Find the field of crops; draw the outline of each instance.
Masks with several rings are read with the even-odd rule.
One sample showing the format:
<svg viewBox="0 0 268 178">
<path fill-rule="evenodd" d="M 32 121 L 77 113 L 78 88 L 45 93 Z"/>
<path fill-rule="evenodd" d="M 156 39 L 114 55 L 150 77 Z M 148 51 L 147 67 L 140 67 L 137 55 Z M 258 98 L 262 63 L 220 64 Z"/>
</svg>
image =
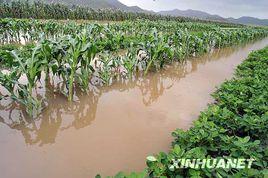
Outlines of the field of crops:
<svg viewBox="0 0 268 178">
<path fill-rule="evenodd" d="M 220 48 L 264 37 L 268 34 L 267 30 L 262 28 L 250 27 L 236 28 L 226 29 L 216 24 L 206 23 L 196 23 L 188 22 L 178 23 L 174 21 L 148 21 L 144 20 L 132 21 L 126 21 L 118 23 L 100 25 L 100 24 L 85 23 L 79 24 L 71 21 L 63 23 L 51 20 L 45 21 L 37 20 L 5 19 L 1 19 L 0 22 L 1 29 L 0 34 L 0 40 L 2 44 L 0 51 L 0 62 L 1 66 L 0 81 L 7 92 L 1 95 L 1 99 L 4 97 L 10 97 L 25 107 L 25 109 L 30 117 L 37 117 L 40 112 L 46 107 L 46 97 L 36 91 L 38 88 L 42 88 L 63 94 L 69 102 L 73 101 L 77 91 L 89 92 L 92 85 L 93 86 L 111 85 L 114 81 L 121 79 L 127 80 L 135 76 L 136 72 L 147 74 L 148 72 L 158 70 L 174 61 L 182 61 L 188 57 L 196 56 Z"/>
<path fill-rule="evenodd" d="M 235 77 L 225 82 L 214 92 L 212 102 L 205 111 L 201 113 L 196 121 L 198 114 L 211 100 L 207 95 L 218 82 L 225 80 L 229 73 L 253 50 L 260 49 L 267 45 L 268 27 L 250 26 L 225 22 L 203 20 L 192 18 L 160 15 L 155 13 L 125 11 L 118 9 L 96 9 L 76 5 L 70 6 L 62 4 L 15 0 L 0 2 L 0 134 L 3 154 L 0 163 L 0 177 L 36 177 L 42 168 L 43 177 L 89 177 L 96 174 L 113 175 L 120 171 L 131 170 L 138 171 L 131 174 L 119 173 L 114 178 L 218 177 L 267 177 L 268 157 L 267 141 L 268 131 L 268 87 L 268 48 L 254 52 L 236 69 Z M 190 168 L 179 169 L 171 163 L 181 158 L 194 159 L 213 158 L 226 160 L 239 158 L 254 159 L 251 169 L 242 169 L 232 168 L 228 169 Z M 174 138 L 171 148 L 163 147 L 168 141 L 167 134 L 176 128 L 181 128 L 171 133 Z M 140 161 L 142 153 L 143 167 Z"/>
</svg>

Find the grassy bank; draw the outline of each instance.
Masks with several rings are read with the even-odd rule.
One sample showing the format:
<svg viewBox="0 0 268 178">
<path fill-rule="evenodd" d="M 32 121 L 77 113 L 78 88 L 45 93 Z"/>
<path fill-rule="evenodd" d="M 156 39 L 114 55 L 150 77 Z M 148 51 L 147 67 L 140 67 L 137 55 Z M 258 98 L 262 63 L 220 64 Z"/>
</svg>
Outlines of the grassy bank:
<svg viewBox="0 0 268 178">
<path fill-rule="evenodd" d="M 172 144 L 172 148 L 169 153 L 160 153 L 157 155 L 147 157 L 147 168 L 145 172 L 141 173 L 133 173 L 127 176 L 121 173 L 116 176 L 117 178 L 130 177 L 185 177 L 267 177 L 268 175 L 268 80 L 268 46 L 265 49 L 253 52 L 249 56 L 236 70 L 234 78 L 222 84 L 213 95 L 215 103 L 209 106 L 207 110 L 201 113 L 198 119 L 190 129 L 186 131 L 179 129 L 172 133 L 175 139 Z M 229 158 L 236 159 L 234 158 L 254 159 L 251 169 L 238 169 L 234 168 L 226 169 L 221 168 L 213 169 L 202 168 L 198 169 L 185 168 L 183 169 L 175 169 L 171 167 L 172 160 L 176 160 L 181 158 L 190 158 L 194 159 L 213 158 L 222 158 L 226 160 Z"/>
</svg>

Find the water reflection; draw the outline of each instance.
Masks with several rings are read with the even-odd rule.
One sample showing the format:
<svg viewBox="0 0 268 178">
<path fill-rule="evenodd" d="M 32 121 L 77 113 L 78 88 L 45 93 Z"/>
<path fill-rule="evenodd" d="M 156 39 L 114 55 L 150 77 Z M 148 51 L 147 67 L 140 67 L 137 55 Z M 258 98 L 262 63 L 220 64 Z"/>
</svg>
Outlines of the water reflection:
<svg viewBox="0 0 268 178">
<path fill-rule="evenodd" d="M 35 120 L 29 119 L 21 107 L 10 99 L 0 101 L 0 123 L 4 124 L 10 128 L 19 131 L 24 138 L 26 144 L 31 145 L 37 145 L 41 146 L 55 143 L 57 135 L 61 132 L 63 132 L 68 129 L 79 129 L 87 127 L 95 120 L 99 102 L 102 97 L 107 97 L 103 95 L 113 95 L 112 91 L 127 92 L 133 89 L 137 89 L 142 97 L 143 104 L 147 107 L 158 101 L 159 98 L 167 91 L 172 88 L 174 84 L 189 74 L 197 71 L 200 66 L 212 61 L 222 60 L 235 52 L 238 48 L 242 49 L 245 45 L 238 47 L 226 48 L 221 50 L 217 50 L 199 57 L 190 59 L 182 63 L 177 62 L 156 73 L 152 73 L 146 76 L 143 76 L 138 74 L 133 78 L 128 80 L 118 79 L 112 86 L 99 88 L 91 86 L 91 91 L 88 95 L 81 92 L 77 92 L 77 101 L 69 104 L 64 97 L 48 90 L 43 89 L 43 93 L 48 99 L 48 108 Z M 128 105 L 121 109 L 129 110 Z"/>
</svg>

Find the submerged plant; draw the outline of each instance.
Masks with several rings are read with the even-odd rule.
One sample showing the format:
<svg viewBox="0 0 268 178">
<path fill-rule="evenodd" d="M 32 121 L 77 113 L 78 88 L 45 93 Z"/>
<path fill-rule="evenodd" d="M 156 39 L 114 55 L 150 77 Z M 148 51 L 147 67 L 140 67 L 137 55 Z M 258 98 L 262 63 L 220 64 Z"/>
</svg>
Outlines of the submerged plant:
<svg viewBox="0 0 268 178">
<path fill-rule="evenodd" d="M 98 69 L 99 77 L 100 77 L 104 84 L 109 85 L 111 81 L 112 77 L 112 68 L 116 66 L 113 65 L 113 56 L 107 53 L 105 53 L 100 55 L 100 59 L 101 65 L 99 71 Z"/>
<path fill-rule="evenodd" d="M 27 83 L 26 85 L 18 84 L 18 96 L 17 100 L 21 103 L 25 105 L 27 113 L 32 116 L 35 116 L 40 112 L 42 100 L 39 100 L 36 95 L 36 97 L 33 96 L 33 91 L 35 88 L 37 81 L 40 81 L 42 71 L 46 65 L 46 61 L 42 60 L 43 59 L 38 58 L 37 51 L 38 48 L 34 48 L 33 52 L 31 57 L 25 60 L 23 60 L 17 55 L 15 51 L 12 51 L 12 55 L 13 55 L 16 61 L 18 61 L 19 65 L 18 69 L 21 74 L 22 75 L 20 76 L 25 75 L 27 79 Z"/>
<path fill-rule="evenodd" d="M 11 71 L 5 74 L 1 71 L 0 72 L 0 82 L 10 94 L 11 97 L 15 99 L 16 98 L 15 89 L 15 88 L 18 83 L 19 75 L 17 70 L 11 70 Z"/>
<path fill-rule="evenodd" d="M 85 33 L 81 34 L 79 34 L 74 37 L 68 36 L 67 41 L 69 45 L 65 55 L 64 58 L 64 73 L 61 75 L 66 75 L 62 78 L 66 78 L 68 93 L 68 101 L 72 101 L 73 99 L 74 89 L 74 85 L 75 79 L 77 75 L 77 71 L 79 68 L 81 64 L 80 64 L 84 54 L 85 54 L 88 49 L 90 49 L 91 43 L 87 41 L 87 38 Z M 88 71 L 83 72 L 87 74 L 88 74 L 90 69 L 89 67 L 88 69 L 88 63 L 87 63 L 82 66 Z"/>
<path fill-rule="evenodd" d="M 157 69 L 162 68 L 167 59 L 172 59 L 174 55 L 174 52 L 166 42 L 164 36 L 160 33 L 159 35 L 156 29 L 154 29 L 149 37 L 149 43 L 147 43 L 146 47 L 145 47 L 150 54 L 150 58 L 145 71 L 145 74 L 147 74 L 152 65 Z"/>
<path fill-rule="evenodd" d="M 95 70 L 94 69 L 92 65 L 91 67 L 91 62 L 95 57 L 97 53 L 98 52 L 97 47 L 94 42 L 90 42 L 87 44 L 89 44 L 86 50 L 84 55 L 82 56 L 83 58 L 81 61 L 81 66 L 80 71 L 82 72 L 77 74 L 77 79 L 80 86 L 83 91 L 87 92 L 89 87 L 89 82 L 90 84 L 89 78 Z"/>
<path fill-rule="evenodd" d="M 130 50 L 130 52 L 129 50 L 125 56 L 123 56 L 123 65 L 124 67 L 127 71 L 129 77 L 133 77 L 132 76 L 137 64 L 137 59 L 136 54 L 134 50 Z"/>
</svg>

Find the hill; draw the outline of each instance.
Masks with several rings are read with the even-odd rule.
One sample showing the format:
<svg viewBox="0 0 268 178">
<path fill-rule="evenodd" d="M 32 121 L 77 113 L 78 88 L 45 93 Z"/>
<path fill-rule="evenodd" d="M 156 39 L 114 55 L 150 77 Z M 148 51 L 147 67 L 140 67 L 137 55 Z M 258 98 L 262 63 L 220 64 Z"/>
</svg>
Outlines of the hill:
<svg viewBox="0 0 268 178">
<path fill-rule="evenodd" d="M 186 10 L 173 9 L 175 10 L 167 11 L 162 11 L 158 12 L 159 14 L 164 15 L 179 16 L 186 17 L 197 18 L 205 20 L 211 20 L 224 21 L 228 21 L 222 17 L 218 15 L 212 15 L 208 13 L 201 11 L 194 10 L 190 9 Z"/>
<path fill-rule="evenodd" d="M 258 18 L 243 16 L 245 17 L 243 17 L 236 19 L 232 18 L 228 18 L 228 21 L 234 23 L 239 23 L 249 25 L 257 25 L 264 26 L 268 26 L 268 19 L 258 19 Z"/>
<path fill-rule="evenodd" d="M 197 18 L 205 20 L 214 20 L 226 22 L 236 23 L 248 25 L 257 25 L 268 26 L 268 19 L 262 19 L 251 17 L 244 16 L 237 19 L 233 18 L 224 18 L 218 15 L 212 15 L 208 13 L 202 11 L 194 10 L 188 9 L 190 10 L 183 10 L 173 9 L 175 10 L 165 11 L 161 11 L 157 13 L 164 15 L 179 16 L 195 18 Z"/>
</svg>

